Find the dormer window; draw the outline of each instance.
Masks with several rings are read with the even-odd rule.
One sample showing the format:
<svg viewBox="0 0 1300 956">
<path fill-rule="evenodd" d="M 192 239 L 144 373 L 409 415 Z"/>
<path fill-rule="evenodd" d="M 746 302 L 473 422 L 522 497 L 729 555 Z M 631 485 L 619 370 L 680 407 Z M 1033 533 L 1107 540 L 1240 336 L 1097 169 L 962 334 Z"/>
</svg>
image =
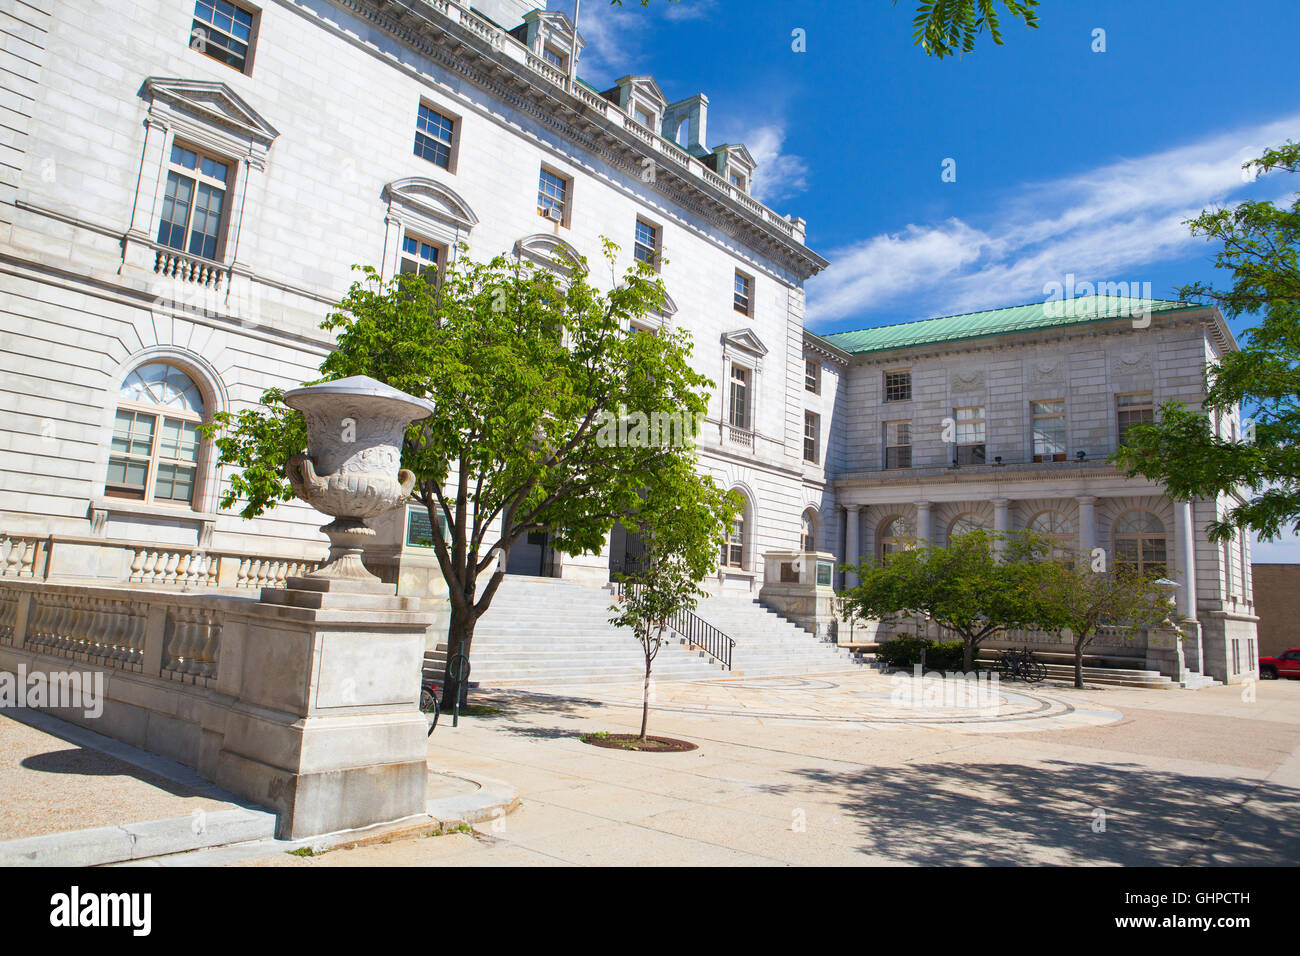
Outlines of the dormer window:
<svg viewBox="0 0 1300 956">
<path fill-rule="evenodd" d="M 729 179 L 730 183 L 743 191 L 746 189 L 746 180 L 744 176 L 734 170 L 729 173 Z"/>
<path fill-rule="evenodd" d="M 553 66 L 562 71 L 567 71 L 568 56 L 549 44 L 542 47 L 542 58 Z"/>
</svg>

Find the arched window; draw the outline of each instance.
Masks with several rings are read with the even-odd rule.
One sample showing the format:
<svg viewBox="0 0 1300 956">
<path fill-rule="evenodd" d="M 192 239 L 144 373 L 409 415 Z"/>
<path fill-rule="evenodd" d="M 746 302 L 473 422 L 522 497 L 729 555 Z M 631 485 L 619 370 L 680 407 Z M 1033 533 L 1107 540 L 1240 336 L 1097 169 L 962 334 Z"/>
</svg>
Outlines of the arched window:
<svg viewBox="0 0 1300 956">
<path fill-rule="evenodd" d="M 915 540 L 915 534 L 912 525 L 905 517 L 895 517 L 887 521 L 881 526 L 878 538 L 878 547 L 879 555 L 882 559 L 899 552 L 911 546 Z"/>
<path fill-rule="evenodd" d="M 968 513 L 957 516 L 948 527 L 948 540 L 950 544 L 955 537 L 977 530 L 986 530 L 986 526 L 978 516 L 972 513 Z"/>
<path fill-rule="evenodd" d="M 1147 511 L 1137 510 L 1125 513 L 1115 523 L 1113 530 L 1113 542 L 1116 566 L 1134 569 L 1141 574 L 1165 575 L 1167 566 L 1167 547 L 1164 525 L 1156 515 Z"/>
<path fill-rule="evenodd" d="M 175 366 L 162 362 L 140 365 L 127 376 L 120 390 L 110 451 L 105 490 L 107 496 L 171 504 L 193 505 L 198 474 L 200 439 L 197 429 L 205 414 L 205 403 L 199 388 L 189 376 Z"/>
<path fill-rule="evenodd" d="M 811 509 L 806 509 L 801 518 L 801 549 L 808 552 L 815 551 L 816 545 L 815 512 Z"/>
<path fill-rule="evenodd" d="M 1050 542 L 1049 559 L 1053 561 L 1072 561 L 1075 549 L 1075 528 L 1073 522 L 1065 515 L 1057 511 L 1048 510 L 1040 513 L 1032 518 L 1028 524 L 1028 530 L 1044 537 Z"/>
<path fill-rule="evenodd" d="M 731 531 L 723 543 L 722 550 L 722 564 L 727 567 L 742 568 L 744 564 L 745 530 L 745 519 L 743 515 L 735 518 Z"/>
</svg>

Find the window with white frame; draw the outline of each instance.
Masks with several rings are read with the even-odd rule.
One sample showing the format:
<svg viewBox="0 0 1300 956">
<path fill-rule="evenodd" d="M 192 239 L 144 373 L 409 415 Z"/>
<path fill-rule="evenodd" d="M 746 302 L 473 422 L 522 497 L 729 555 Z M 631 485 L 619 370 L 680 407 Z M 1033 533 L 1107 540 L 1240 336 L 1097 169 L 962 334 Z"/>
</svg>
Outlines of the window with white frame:
<svg viewBox="0 0 1300 956">
<path fill-rule="evenodd" d="M 801 547 L 804 552 L 816 551 L 816 520 L 813 509 L 808 509 L 803 512 L 801 519 Z"/>
<path fill-rule="evenodd" d="M 734 520 L 729 534 L 722 546 L 722 564 L 727 567 L 742 568 L 744 560 L 745 530 L 745 521 L 743 515 Z"/>
<path fill-rule="evenodd" d="M 568 55 L 557 48 L 549 44 L 545 44 L 542 48 L 542 58 L 548 63 L 562 71 L 567 71 Z"/>
<path fill-rule="evenodd" d="M 972 406 L 954 409 L 954 415 L 956 426 L 956 445 L 955 464 L 962 465 L 984 464 L 986 459 L 984 406 Z"/>
<path fill-rule="evenodd" d="M 820 394 L 821 368 L 820 362 L 810 359 L 806 359 L 805 366 L 805 390 L 814 394 Z"/>
<path fill-rule="evenodd" d="M 1049 560 L 1065 563 L 1073 560 L 1076 543 L 1074 523 L 1064 514 L 1053 509 L 1036 514 L 1027 525 L 1028 530 L 1046 539 L 1049 547 Z"/>
<path fill-rule="evenodd" d="M 634 241 L 634 255 L 636 260 L 647 263 L 657 270 L 658 266 L 660 243 L 660 228 L 639 218 L 636 221 Z"/>
<path fill-rule="evenodd" d="M 1030 402 L 1033 443 L 1033 462 L 1066 461 L 1066 412 L 1064 400 Z"/>
<path fill-rule="evenodd" d="M 738 364 L 733 364 L 731 368 L 729 399 L 729 423 L 734 427 L 740 429 L 748 429 L 750 425 L 750 386 L 752 374 L 751 370 Z"/>
<path fill-rule="evenodd" d="M 181 143 L 173 143 L 169 161 L 157 239 L 160 244 L 214 261 L 220 255 L 225 221 L 226 196 L 230 185 L 231 161 L 188 147 Z"/>
<path fill-rule="evenodd" d="M 820 416 L 813 412 L 805 411 L 804 424 L 804 444 L 803 455 L 805 461 L 815 464 L 819 462 L 820 427 Z"/>
<path fill-rule="evenodd" d="M 900 552 L 911 546 L 915 541 L 915 532 L 911 522 L 907 519 L 902 517 L 896 517 L 886 521 L 880 528 L 877 550 L 881 559 Z"/>
<path fill-rule="evenodd" d="M 252 10 L 223 0 L 195 0 L 189 47 L 230 66 L 243 73 L 249 73 L 256 21 L 259 14 Z"/>
<path fill-rule="evenodd" d="M 540 171 L 537 204 L 538 215 L 563 225 L 568 224 L 570 186 L 571 180 L 543 166 Z"/>
<path fill-rule="evenodd" d="M 1118 439 L 1119 444 L 1123 445 L 1129 429 L 1135 426 L 1154 423 L 1153 394 L 1149 391 L 1116 395 Z"/>
<path fill-rule="evenodd" d="M 120 390 L 111 442 L 105 489 L 106 496 L 155 503 L 193 505 L 197 483 L 200 442 L 198 425 L 203 421 L 205 406 L 201 391 L 187 373 L 162 361 L 139 366 L 128 375 Z"/>
<path fill-rule="evenodd" d="M 417 116 L 417 129 L 415 135 L 414 154 L 433 163 L 442 168 L 452 172 L 455 135 L 456 119 L 424 103 L 419 104 Z"/>
<path fill-rule="evenodd" d="M 1113 540 L 1116 567 L 1134 570 L 1141 574 L 1165 575 L 1167 562 L 1167 540 L 1163 522 L 1153 513 L 1141 509 L 1125 513 L 1115 523 L 1113 530 Z"/>
<path fill-rule="evenodd" d="M 912 396 L 911 371 L 884 372 L 884 382 L 883 393 L 885 402 L 910 401 Z"/>
<path fill-rule="evenodd" d="M 738 270 L 736 270 L 734 280 L 733 305 L 734 310 L 746 316 L 752 316 L 752 303 L 753 279 Z"/>
<path fill-rule="evenodd" d="M 429 283 L 437 283 L 443 258 L 443 251 L 439 246 L 424 239 L 417 235 L 408 232 L 403 235 L 402 250 L 398 270 L 402 274 L 422 274 Z"/>
<path fill-rule="evenodd" d="M 884 422 L 884 469 L 910 468 L 912 463 L 911 421 L 906 421 Z"/>
</svg>

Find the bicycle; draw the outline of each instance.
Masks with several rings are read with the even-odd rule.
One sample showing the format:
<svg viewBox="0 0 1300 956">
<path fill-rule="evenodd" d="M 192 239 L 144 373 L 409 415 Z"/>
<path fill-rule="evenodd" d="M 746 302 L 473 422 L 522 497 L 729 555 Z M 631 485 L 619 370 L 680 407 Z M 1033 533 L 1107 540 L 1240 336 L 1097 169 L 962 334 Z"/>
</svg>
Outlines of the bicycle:
<svg viewBox="0 0 1300 956">
<path fill-rule="evenodd" d="M 999 678 L 1006 681 L 1020 680 L 1026 683 L 1037 683 L 1046 679 L 1047 674 L 1045 666 L 1035 658 L 1032 651 L 1028 649 L 1010 649 L 1002 652 L 997 661 Z"/>
<path fill-rule="evenodd" d="M 429 725 L 426 736 L 430 736 L 436 727 L 440 715 L 439 694 L 439 687 L 435 682 L 431 681 L 421 685 L 419 701 L 419 708 L 423 714 L 432 714 L 433 718 Z"/>
</svg>

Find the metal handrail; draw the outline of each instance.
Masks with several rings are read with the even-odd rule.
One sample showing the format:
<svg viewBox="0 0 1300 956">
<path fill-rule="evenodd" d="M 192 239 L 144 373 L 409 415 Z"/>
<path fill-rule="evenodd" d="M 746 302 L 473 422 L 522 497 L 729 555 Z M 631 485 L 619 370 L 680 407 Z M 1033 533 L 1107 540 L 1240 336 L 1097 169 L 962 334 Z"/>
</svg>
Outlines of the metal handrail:
<svg viewBox="0 0 1300 956">
<path fill-rule="evenodd" d="M 719 662 L 728 670 L 732 670 L 732 664 L 735 641 L 719 629 L 705 621 L 691 610 L 681 610 L 670 616 L 662 623 L 677 634 L 683 641 L 699 648 Z M 643 586 L 620 581 L 616 584 L 618 596 L 623 596 L 629 587 L 634 588 Z"/>
</svg>

